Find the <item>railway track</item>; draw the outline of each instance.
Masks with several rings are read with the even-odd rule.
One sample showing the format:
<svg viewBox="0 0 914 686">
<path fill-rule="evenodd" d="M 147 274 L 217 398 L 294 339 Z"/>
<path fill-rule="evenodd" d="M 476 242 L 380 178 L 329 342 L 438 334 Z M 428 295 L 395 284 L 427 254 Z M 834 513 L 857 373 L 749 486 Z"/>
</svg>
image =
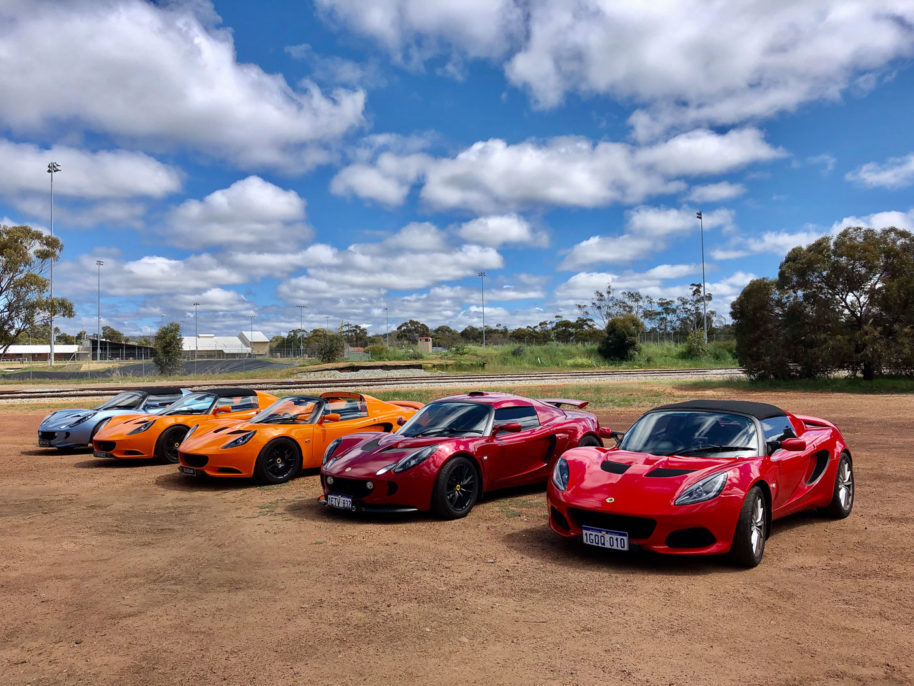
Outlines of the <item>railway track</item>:
<svg viewBox="0 0 914 686">
<path fill-rule="evenodd" d="M 238 382 L 211 382 L 204 384 L 187 384 L 190 389 L 248 386 L 265 391 L 280 391 L 285 393 L 330 390 L 392 389 L 426 387 L 458 387 L 483 390 L 488 386 L 589 383 L 650 379 L 727 378 L 741 378 L 745 375 L 740 368 L 715 368 L 711 369 L 671 369 L 541 372 L 517 374 L 474 374 L 458 375 L 430 374 L 402 377 L 387 376 L 347 378 L 316 378 Z M 0 389 L 0 401 L 5 403 L 47 399 L 62 400 L 113 395 L 118 392 L 135 388 L 141 384 L 65 387 L 10 390 Z"/>
</svg>

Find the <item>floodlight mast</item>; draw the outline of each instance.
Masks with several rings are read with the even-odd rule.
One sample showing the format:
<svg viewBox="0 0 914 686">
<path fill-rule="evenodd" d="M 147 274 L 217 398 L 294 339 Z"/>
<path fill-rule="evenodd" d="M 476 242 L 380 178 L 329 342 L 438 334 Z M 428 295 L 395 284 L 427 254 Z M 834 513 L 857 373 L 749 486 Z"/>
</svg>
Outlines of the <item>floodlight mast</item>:
<svg viewBox="0 0 914 686">
<path fill-rule="evenodd" d="M 50 345 L 49 364 L 53 366 L 55 359 L 54 311 L 53 296 L 54 298 L 54 257 L 50 261 L 50 289 L 51 307 L 49 319 L 50 327 Z M 50 234 L 53 239 L 54 235 L 54 218 L 53 214 L 54 204 L 54 198 L 53 187 L 54 173 L 61 172 L 61 166 L 55 162 L 50 162 L 47 167 L 47 171 L 50 175 Z"/>
<path fill-rule="evenodd" d="M 706 290 L 705 271 L 704 242 L 703 237 L 703 215 L 701 211 L 697 211 L 696 216 L 700 223 L 701 248 L 702 270 L 702 295 L 703 317 L 704 342 L 706 346 L 708 342 L 707 302 Z"/>
<path fill-rule="evenodd" d="M 476 274 L 481 278 L 481 294 L 482 316 L 482 346 L 486 347 L 486 335 L 485 312 L 485 296 L 484 285 L 487 274 L 485 271 L 481 271 Z"/>
<path fill-rule="evenodd" d="M 104 264 L 103 260 L 97 258 L 96 262 L 98 275 L 97 278 L 97 342 L 96 361 L 100 361 L 101 351 L 101 330 L 100 291 L 100 276 L 101 268 Z"/>
</svg>

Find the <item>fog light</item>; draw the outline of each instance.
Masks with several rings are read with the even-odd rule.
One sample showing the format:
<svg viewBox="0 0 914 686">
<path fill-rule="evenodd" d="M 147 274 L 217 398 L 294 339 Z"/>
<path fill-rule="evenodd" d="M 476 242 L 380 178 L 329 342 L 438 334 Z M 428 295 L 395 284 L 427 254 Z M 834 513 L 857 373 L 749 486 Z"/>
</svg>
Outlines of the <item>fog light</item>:
<svg viewBox="0 0 914 686">
<path fill-rule="evenodd" d="M 333 476 L 327 476 L 326 479 L 326 481 L 328 485 L 332 485 L 334 482 L 335 481 Z"/>
<path fill-rule="evenodd" d="M 366 488 L 369 490 L 373 490 L 374 486 L 373 482 L 372 481 L 368 481 L 366 484 Z"/>
</svg>

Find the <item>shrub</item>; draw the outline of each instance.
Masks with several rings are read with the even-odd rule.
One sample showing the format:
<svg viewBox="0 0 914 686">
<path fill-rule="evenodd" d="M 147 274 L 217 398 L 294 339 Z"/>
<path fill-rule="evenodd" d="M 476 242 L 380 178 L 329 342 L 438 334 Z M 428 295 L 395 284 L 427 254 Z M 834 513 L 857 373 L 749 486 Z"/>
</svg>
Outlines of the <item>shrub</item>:
<svg viewBox="0 0 914 686">
<path fill-rule="evenodd" d="M 173 322 L 162 327 L 157 331 L 154 341 L 153 360 L 162 375 L 170 375 L 177 374 L 182 368 L 183 340 L 181 334 L 180 324 Z"/>
<path fill-rule="evenodd" d="M 598 349 L 599 354 L 608 360 L 628 360 L 635 356 L 641 348 L 637 338 L 644 330 L 644 324 L 638 317 L 632 314 L 626 314 L 619 317 L 615 317 L 608 322 L 605 332 L 605 336 Z"/>
<path fill-rule="evenodd" d="M 345 339 L 339 334 L 331 332 L 324 332 L 323 335 L 317 336 L 313 344 L 314 352 L 317 357 L 321 362 L 328 363 L 338 361 L 342 359 L 345 347 Z"/>
<path fill-rule="evenodd" d="M 689 333 L 685 344 L 681 353 L 682 357 L 688 359 L 698 359 L 708 356 L 709 352 L 709 345 L 704 341 L 704 331 L 694 330 Z"/>
</svg>

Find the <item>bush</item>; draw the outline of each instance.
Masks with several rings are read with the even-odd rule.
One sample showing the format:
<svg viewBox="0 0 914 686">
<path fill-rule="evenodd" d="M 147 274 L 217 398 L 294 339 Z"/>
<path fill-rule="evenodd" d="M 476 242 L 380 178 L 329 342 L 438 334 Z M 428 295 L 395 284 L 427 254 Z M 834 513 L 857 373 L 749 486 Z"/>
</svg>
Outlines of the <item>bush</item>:
<svg viewBox="0 0 914 686">
<path fill-rule="evenodd" d="M 183 369 L 182 357 L 183 353 L 183 340 L 181 334 L 180 324 L 173 322 L 160 328 L 156 334 L 153 345 L 153 360 L 162 375 L 171 375 L 176 374 Z"/>
<path fill-rule="evenodd" d="M 632 358 L 639 352 L 640 348 L 638 337 L 644 330 L 644 324 L 638 317 L 632 314 L 627 314 L 612 319 L 608 322 L 605 332 L 605 336 L 598 349 L 599 354 L 608 360 L 628 360 Z"/>
<path fill-rule="evenodd" d="M 682 357 L 688 359 L 699 359 L 708 356 L 709 352 L 709 345 L 705 342 L 703 331 L 695 330 L 689 333 L 681 354 Z"/>
<path fill-rule="evenodd" d="M 386 359 L 386 355 L 388 351 L 387 347 L 384 345 L 369 345 L 363 349 L 369 355 L 372 360 L 381 360 Z"/>
<path fill-rule="evenodd" d="M 317 336 L 313 345 L 314 353 L 321 362 L 327 363 L 339 361 L 343 358 L 345 347 L 345 340 L 340 334 L 331 332 L 324 332 L 323 335 Z"/>
</svg>

